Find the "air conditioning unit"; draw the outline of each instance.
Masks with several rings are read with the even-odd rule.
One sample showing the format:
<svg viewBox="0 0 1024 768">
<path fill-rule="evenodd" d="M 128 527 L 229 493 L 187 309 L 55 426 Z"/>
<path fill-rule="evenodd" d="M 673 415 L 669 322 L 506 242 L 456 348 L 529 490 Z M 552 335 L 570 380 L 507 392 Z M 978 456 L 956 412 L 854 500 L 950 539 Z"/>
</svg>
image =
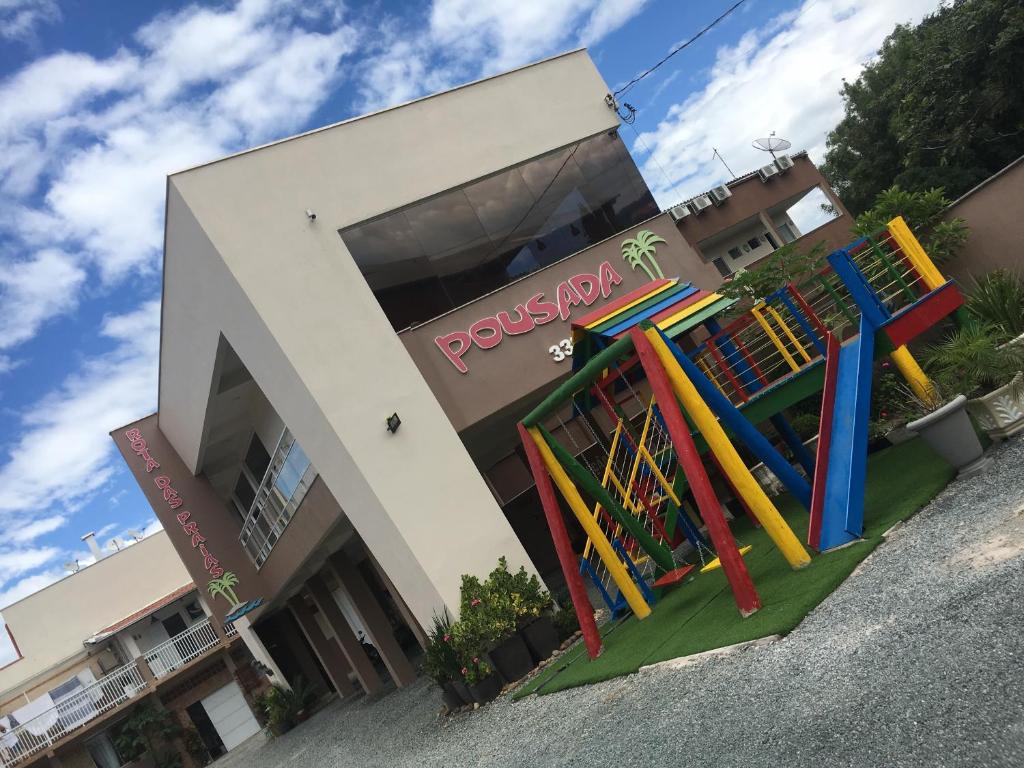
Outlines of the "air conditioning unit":
<svg viewBox="0 0 1024 768">
<path fill-rule="evenodd" d="M 691 200 L 689 204 L 694 213 L 699 213 L 713 205 L 711 198 L 707 195 L 701 195 Z"/>
<path fill-rule="evenodd" d="M 757 171 L 762 181 L 768 181 L 770 178 L 779 173 L 778 167 L 773 163 L 762 167 Z"/>
<path fill-rule="evenodd" d="M 775 164 L 781 172 L 793 168 L 794 163 L 791 157 L 787 155 L 780 155 L 776 160 Z"/>
<path fill-rule="evenodd" d="M 710 195 L 716 205 L 720 205 L 732 195 L 731 190 L 726 185 L 723 185 L 712 188 L 710 191 Z"/>
<path fill-rule="evenodd" d="M 669 211 L 672 220 L 678 222 L 690 215 L 691 212 L 689 207 L 685 203 L 671 207 Z"/>
</svg>

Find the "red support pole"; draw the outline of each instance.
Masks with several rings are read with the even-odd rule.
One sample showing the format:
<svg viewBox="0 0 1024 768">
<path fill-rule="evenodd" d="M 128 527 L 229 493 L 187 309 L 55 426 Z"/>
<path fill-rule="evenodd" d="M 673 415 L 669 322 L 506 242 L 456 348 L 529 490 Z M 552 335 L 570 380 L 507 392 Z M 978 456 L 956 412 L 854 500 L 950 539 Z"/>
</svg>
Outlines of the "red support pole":
<svg viewBox="0 0 1024 768">
<path fill-rule="evenodd" d="M 582 633 L 589 657 L 594 660 L 601 652 L 602 642 L 594 618 L 594 611 L 586 592 L 575 554 L 572 550 L 567 531 L 552 483 L 537 446 L 523 424 L 519 423 L 517 427 L 542 504 L 545 516 Z"/>
<path fill-rule="evenodd" d="M 807 544 L 816 549 L 820 549 L 820 537 L 833 423 L 833 416 L 836 397 L 840 344 L 832 334 L 827 334 L 826 339 L 826 358 L 818 443 L 815 461 Z"/>
<path fill-rule="evenodd" d="M 732 341 L 737 347 L 750 367 L 758 377 L 762 385 L 768 385 L 768 380 L 757 364 L 755 360 L 749 352 L 746 347 L 740 339 L 738 335 L 732 336 Z"/>
<path fill-rule="evenodd" d="M 798 306 L 808 319 L 820 333 L 823 341 L 827 338 L 829 332 L 819 317 L 814 311 L 793 282 L 791 282 L 787 285 L 788 291 Z"/>
<path fill-rule="evenodd" d="M 714 359 L 718 366 L 743 402 L 747 402 L 749 398 L 742 385 L 732 372 L 730 367 L 712 339 L 708 339 L 706 348 Z"/>
<path fill-rule="evenodd" d="M 733 593 L 738 608 L 743 617 L 752 614 L 761 607 L 759 597 L 722 513 L 720 504 L 715 494 L 667 376 L 655 351 L 641 329 L 635 326 L 631 331 L 635 347 L 670 435 L 679 463 L 687 478 Z"/>
</svg>

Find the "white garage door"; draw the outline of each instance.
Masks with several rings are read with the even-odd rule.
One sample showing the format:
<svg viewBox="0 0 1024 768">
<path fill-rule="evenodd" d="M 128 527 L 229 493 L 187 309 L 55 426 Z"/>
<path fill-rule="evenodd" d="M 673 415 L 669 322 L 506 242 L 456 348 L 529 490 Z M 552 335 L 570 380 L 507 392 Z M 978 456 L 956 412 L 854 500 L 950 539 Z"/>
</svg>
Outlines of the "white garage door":
<svg viewBox="0 0 1024 768">
<path fill-rule="evenodd" d="M 227 750 L 232 749 L 259 731 L 260 727 L 250 710 L 237 683 L 232 682 L 202 700 L 202 704 Z"/>
</svg>

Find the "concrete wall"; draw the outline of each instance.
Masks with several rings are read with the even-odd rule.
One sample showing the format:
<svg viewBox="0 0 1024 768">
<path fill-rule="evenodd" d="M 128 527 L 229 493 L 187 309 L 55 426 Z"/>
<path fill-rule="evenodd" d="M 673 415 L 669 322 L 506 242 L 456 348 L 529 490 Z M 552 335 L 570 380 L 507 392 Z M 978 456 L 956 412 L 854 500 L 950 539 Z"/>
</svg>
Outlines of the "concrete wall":
<svg viewBox="0 0 1024 768">
<path fill-rule="evenodd" d="M 1024 155 L 1016 161 L 955 201 L 944 214 L 947 219 L 962 218 L 970 229 L 970 234 L 963 250 L 956 260 L 941 267 L 944 273 L 969 287 L 972 276 L 980 278 L 992 270 L 1001 268 L 1024 272 L 1024 257 L 1020 254 L 1024 241 Z"/>
<path fill-rule="evenodd" d="M 205 418 L 219 334 L 223 333 L 273 406 L 298 439 L 330 489 L 420 622 L 426 624 L 442 603 L 457 608 L 460 572 L 487 573 L 501 553 L 515 566 L 529 561 L 434 397 L 406 353 L 338 235 L 341 228 L 617 126 L 618 120 L 602 101 L 607 89 L 586 53 L 577 52 L 393 110 L 362 118 L 172 176 L 169 180 L 159 408 L 161 429 L 192 471 L 200 470 Z M 404 424 L 395 436 L 384 431 L 384 418 L 397 410 Z M 315 223 L 306 219 L 306 208 L 317 212 Z"/>
<path fill-rule="evenodd" d="M 85 656 L 83 641 L 100 630 L 119 621 L 192 581 L 165 532 L 161 531 L 3 609 L 3 616 L 24 658 L 0 670 L 0 691 L 5 692 L 25 685 L 35 677 L 77 656 Z M 69 670 L 62 680 L 75 673 Z"/>
<path fill-rule="evenodd" d="M 666 276 L 689 280 L 702 287 L 719 284 L 716 268 L 701 261 L 692 247 L 682 238 L 668 214 L 663 214 L 430 322 L 401 333 L 400 338 L 453 425 L 459 432 L 491 417 L 512 405 L 520 417 L 530 409 L 523 405 L 524 399 L 545 394 L 571 371 L 571 356 L 557 362 L 548 348 L 571 336 L 571 322 L 650 281 L 641 269 L 632 270 L 622 257 L 621 242 L 647 229 L 667 241 L 656 245 L 656 260 Z M 462 374 L 443 353 L 434 339 L 456 332 L 466 332 L 475 321 L 508 310 L 513 320 L 520 318 L 516 307 L 541 292 L 547 301 L 555 301 L 558 284 L 578 274 L 597 274 L 602 264 L 608 262 L 622 282 L 612 287 L 608 297 L 599 297 L 589 306 L 575 305 L 568 320 L 557 319 L 519 335 L 504 334 L 499 345 L 486 350 L 474 345 L 461 357 L 468 371 Z M 508 426 L 506 434 L 492 438 L 517 440 L 514 428 Z"/>
</svg>

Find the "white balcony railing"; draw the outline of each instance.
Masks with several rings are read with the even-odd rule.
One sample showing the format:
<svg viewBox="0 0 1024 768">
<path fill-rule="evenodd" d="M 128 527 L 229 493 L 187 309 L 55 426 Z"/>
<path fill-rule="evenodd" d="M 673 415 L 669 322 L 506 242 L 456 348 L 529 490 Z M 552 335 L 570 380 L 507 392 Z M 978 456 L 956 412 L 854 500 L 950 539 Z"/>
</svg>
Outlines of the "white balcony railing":
<svg viewBox="0 0 1024 768">
<path fill-rule="evenodd" d="M 196 624 L 145 653 L 144 657 L 155 677 L 159 679 L 200 656 L 218 644 L 219 639 L 209 619 Z"/>
<path fill-rule="evenodd" d="M 12 766 L 45 749 L 94 718 L 122 704 L 147 689 L 147 683 L 135 661 L 118 669 L 57 703 L 50 709 L 0 735 L 0 766 Z"/>
<path fill-rule="evenodd" d="M 304 498 L 317 473 L 299 444 L 287 428 L 283 432 L 245 519 L 239 539 L 258 569 L 262 566 Z"/>
<path fill-rule="evenodd" d="M 0 768 L 12 766 L 42 751 L 95 718 L 152 688 L 141 670 L 137 659 L 121 667 L 56 703 L 52 707 L 33 718 L 0 734 Z M 205 619 L 143 654 L 143 658 L 156 679 L 162 678 L 218 646 L 220 640 L 209 619 Z M 229 637 L 238 634 L 234 625 L 226 625 L 224 634 Z"/>
</svg>

